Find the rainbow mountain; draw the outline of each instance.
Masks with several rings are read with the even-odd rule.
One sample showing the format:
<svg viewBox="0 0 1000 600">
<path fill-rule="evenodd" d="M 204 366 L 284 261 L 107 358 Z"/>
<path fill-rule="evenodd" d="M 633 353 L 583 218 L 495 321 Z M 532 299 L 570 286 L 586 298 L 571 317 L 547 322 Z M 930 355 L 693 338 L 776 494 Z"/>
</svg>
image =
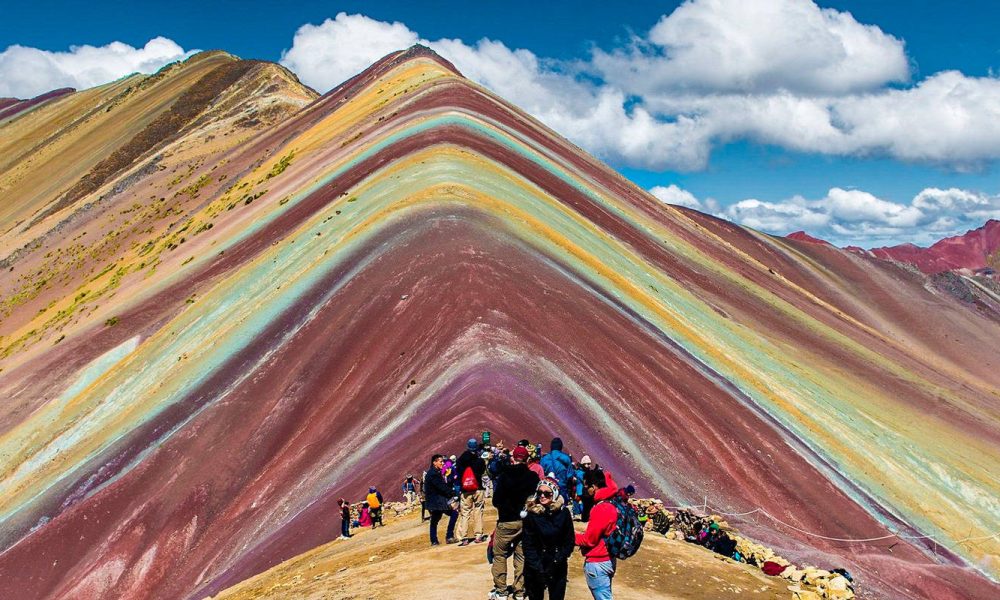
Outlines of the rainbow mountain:
<svg viewBox="0 0 1000 600">
<path fill-rule="evenodd" d="M 1000 585 L 1000 453 L 1000 310 L 988 302 L 971 305 L 938 291 L 918 272 L 829 246 L 769 236 L 690 210 L 663 204 L 515 107 L 470 81 L 434 52 L 419 46 L 387 56 L 321 98 L 280 66 L 215 52 L 99 87 L 17 104 L 0 118 L 0 291 L 0 598 L 205 598 L 337 536 L 335 501 L 375 485 L 394 491 L 403 475 L 420 471 L 431 453 L 459 447 L 472 434 L 489 429 L 497 440 L 562 438 L 577 457 L 587 453 L 621 479 L 674 504 L 704 504 L 732 514 L 731 522 L 798 562 L 848 567 L 876 597 L 996 598 Z"/>
</svg>

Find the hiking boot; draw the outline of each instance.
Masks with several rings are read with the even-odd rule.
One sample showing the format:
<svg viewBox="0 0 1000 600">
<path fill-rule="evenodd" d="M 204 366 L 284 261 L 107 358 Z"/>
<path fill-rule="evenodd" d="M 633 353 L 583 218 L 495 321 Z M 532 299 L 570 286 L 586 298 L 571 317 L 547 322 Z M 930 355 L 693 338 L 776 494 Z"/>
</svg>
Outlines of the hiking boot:
<svg viewBox="0 0 1000 600">
<path fill-rule="evenodd" d="M 488 600 L 508 600 L 508 596 L 506 590 L 502 590 L 492 589 L 488 596 Z"/>
<path fill-rule="evenodd" d="M 460 541 L 456 538 L 452 537 L 451 538 L 447 538 L 446 541 L 447 544 L 456 544 Z"/>
<path fill-rule="evenodd" d="M 488 536 L 484 535 L 479 535 L 474 538 L 473 543 L 479 544 L 480 543 L 486 542 L 488 540 Z"/>
<path fill-rule="evenodd" d="M 467 546 L 471 544 L 472 540 L 468 538 L 465 538 L 460 541 L 458 545 L 461 547 Z"/>
</svg>

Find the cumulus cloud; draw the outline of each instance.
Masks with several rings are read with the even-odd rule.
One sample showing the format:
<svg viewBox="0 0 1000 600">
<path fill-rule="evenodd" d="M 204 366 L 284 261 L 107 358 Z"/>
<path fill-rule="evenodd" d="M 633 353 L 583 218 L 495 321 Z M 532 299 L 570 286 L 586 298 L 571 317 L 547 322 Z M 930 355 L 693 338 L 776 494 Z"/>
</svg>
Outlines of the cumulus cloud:
<svg viewBox="0 0 1000 600">
<path fill-rule="evenodd" d="M 703 170 L 714 148 L 736 140 L 750 140 L 802 152 L 844 156 L 889 156 L 900 160 L 926 162 L 956 169 L 973 169 L 1000 158 L 1000 78 L 968 77 L 958 72 L 942 72 L 910 85 L 911 73 L 903 42 L 873 25 L 858 23 L 850 13 L 820 8 L 810 0 L 689 0 L 623 48 L 610 51 L 595 49 L 587 60 L 557 61 L 486 38 L 471 44 L 458 39 L 425 40 L 402 23 L 385 23 L 360 15 L 339 14 L 325 23 L 300 27 L 282 62 L 319 91 L 326 91 L 388 52 L 419 42 L 434 48 L 470 78 L 495 91 L 589 151 L 615 165 L 657 170 Z"/>
<path fill-rule="evenodd" d="M 305 24 L 295 32 L 291 49 L 284 52 L 280 62 L 298 75 L 303 82 L 322 92 L 327 91 L 366 68 L 376 60 L 394 51 L 406 48 L 418 42 L 418 35 L 399 22 L 388 23 L 372 19 L 362 15 L 351 15 L 341 12 L 333 19 L 328 19 L 319 25 Z"/>
<path fill-rule="evenodd" d="M 593 66 L 608 82 L 644 95 L 667 93 L 681 89 L 693 89 L 705 92 L 770 92 L 781 89 L 812 94 L 840 93 L 869 90 L 891 82 L 906 82 L 909 78 L 909 65 L 902 42 L 875 26 L 859 24 L 851 14 L 830 9 L 821 9 L 809 0 L 697 0 L 684 3 L 669 15 L 664 15 L 645 37 L 634 39 L 630 47 L 607 53 L 599 50 L 594 54 Z"/>
<path fill-rule="evenodd" d="M 10 46 L 0 54 L 0 97 L 30 98 L 54 89 L 65 87 L 83 89 L 106 83 L 135 72 L 152 73 L 166 64 L 189 56 L 193 52 L 187 52 L 172 40 L 162 37 L 156 37 L 147 42 L 142 48 L 136 48 L 118 41 L 98 47 L 87 45 L 70 47 L 67 52 L 55 52 L 17 45 Z"/>
<path fill-rule="evenodd" d="M 909 242 L 926 245 L 944 237 L 961 234 L 968 230 L 979 227 L 988 219 L 1000 219 L 1000 196 L 953 188 L 948 189 L 926 188 L 913 197 L 907 204 L 883 199 L 864 191 L 834 187 L 823 198 L 809 199 L 799 196 L 776 202 L 750 198 L 741 200 L 723 208 L 706 206 L 707 211 L 721 218 L 771 234 L 784 235 L 800 230 L 838 245 L 855 245 L 871 247 Z M 688 191 L 673 185 L 668 187 L 658 186 L 648 191 L 669 203 L 674 198 L 686 200 L 684 205 L 700 209 L 709 203 L 701 201 Z"/>
<path fill-rule="evenodd" d="M 674 184 L 666 186 L 655 186 L 648 190 L 650 194 L 665 203 L 683 206 L 696 209 L 702 209 L 703 203 L 688 191 L 681 188 Z"/>
</svg>

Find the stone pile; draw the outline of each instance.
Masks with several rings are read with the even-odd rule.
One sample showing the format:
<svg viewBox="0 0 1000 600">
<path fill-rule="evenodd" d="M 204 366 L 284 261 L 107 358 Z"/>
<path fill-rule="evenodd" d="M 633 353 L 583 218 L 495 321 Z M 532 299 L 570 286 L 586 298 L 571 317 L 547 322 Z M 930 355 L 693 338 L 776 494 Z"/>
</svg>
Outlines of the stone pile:
<svg viewBox="0 0 1000 600">
<path fill-rule="evenodd" d="M 785 568 L 777 575 L 789 581 L 788 589 L 792 592 L 794 600 L 852 600 L 855 596 L 852 584 L 847 578 L 840 574 L 810 566 L 799 568 L 777 554 L 771 549 L 740 535 L 724 520 L 718 515 L 703 516 L 686 509 L 673 512 L 664 509 L 662 501 L 655 499 L 632 499 L 631 502 L 640 514 L 646 514 L 654 503 L 669 517 L 671 525 L 665 536 L 669 539 L 683 541 L 697 529 L 707 528 L 713 522 L 717 524 L 721 530 L 736 542 L 736 550 L 739 554 L 742 562 L 761 568 L 769 562 Z M 652 524 L 647 521 L 647 529 Z M 733 560 L 727 556 L 725 560 Z"/>
</svg>

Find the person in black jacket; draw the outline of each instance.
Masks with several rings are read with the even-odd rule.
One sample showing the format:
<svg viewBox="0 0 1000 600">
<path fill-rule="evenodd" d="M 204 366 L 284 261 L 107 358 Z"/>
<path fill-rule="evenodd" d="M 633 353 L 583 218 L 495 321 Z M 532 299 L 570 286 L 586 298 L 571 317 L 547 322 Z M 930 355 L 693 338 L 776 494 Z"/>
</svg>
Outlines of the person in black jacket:
<svg viewBox="0 0 1000 600">
<path fill-rule="evenodd" d="M 492 565 L 492 574 L 494 581 L 494 588 L 489 596 L 491 600 L 507 600 L 507 559 L 513 554 L 514 570 L 513 590 L 515 598 L 522 598 L 524 591 L 524 557 L 520 541 L 522 526 L 521 513 L 529 496 L 533 495 L 539 480 L 538 476 L 527 467 L 528 450 L 520 445 L 512 453 L 512 464 L 504 469 L 497 480 L 492 501 L 498 512 L 498 519 L 494 536 L 494 559 Z"/>
<path fill-rule="evenodd" d="M 486 469 L 486 463 L 479 455 L 478 442 L 474 439 L 469 439 L 467 443 L 467 449 L 458 459 L 456 463 L 456 470 L 460 492 L 460 513 L 458 523 L 458 533 L 461 540 L 460 546 L 486 541 L 486 537 L 483 533 L 483 521 L 485 501 L 485 493 L 482 482 Z M 474 526 L 474 537 L 467 537 L 470 516 Z"/>
<path fill-rule="evenodd" d="M 524 577 L 528 600 L 543 600 L 544 592 L 548 588 L 549 600 L 563 600 L 566 592 L 568 560 L 575 548 L 575 534 L 572 515 L 564 503 L 558 482 L 547 478 L 538 484 L 534 498 L 528 500 L 523 521 L 522 543 L 525 564 Z"/>
<path fill-rule="evenodd" d="M 589 456 L 585 455 L 581 460 L 580 464 L 583 469 L 584 474 L 583 481 L 583 494 L 581 497 L 583 507 L 581 517 L 581 521 L 585 523 L 589 521 L 590 513 L 595 503 L 595 494 L 598 489 L 605 487 L 606 484 L 604 472 L 598 465 L 593 464 Z"/>
<path fill-rule="evenodd" d="M 430 513 L 430 539 L 431 545 L 438 545 L 437 528 L 443 514 L 448 514 L 449 518 L 447 527 L 446 542 L 450 544 L 458 541 L 454 537 L 454 531 L 457 515 L 450 505 L 450 501 L 453 496 L 453 488 L 447 482 L 441 470 L 444 465 L 444 456 L 436 453 L 431 459 L 430 467 L 425 474 L 426 507 Z"/>
</svg>

